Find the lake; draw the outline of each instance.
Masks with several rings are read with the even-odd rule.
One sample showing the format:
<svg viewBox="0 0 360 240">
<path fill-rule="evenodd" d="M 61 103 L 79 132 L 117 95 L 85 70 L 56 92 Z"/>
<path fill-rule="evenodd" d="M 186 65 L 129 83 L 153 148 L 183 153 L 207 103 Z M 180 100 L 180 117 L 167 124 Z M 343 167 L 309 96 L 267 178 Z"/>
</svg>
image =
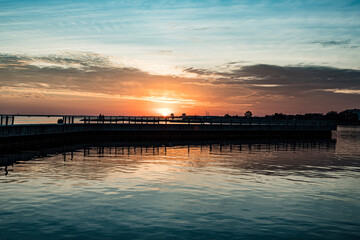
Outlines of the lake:
<svg viewBox="0 0 360 240">
<path fill-rule="evenodd" d="M 3 165 L 0 171 L 0 239 L 186 239 L 360 239 L 360 127 L 338 127 L 338 131 L 333 133 L 333 140 L 264 141 L 234 142 L 116 143 L 81 144 L 10 154 L 0 156 Z"/>
</svg>

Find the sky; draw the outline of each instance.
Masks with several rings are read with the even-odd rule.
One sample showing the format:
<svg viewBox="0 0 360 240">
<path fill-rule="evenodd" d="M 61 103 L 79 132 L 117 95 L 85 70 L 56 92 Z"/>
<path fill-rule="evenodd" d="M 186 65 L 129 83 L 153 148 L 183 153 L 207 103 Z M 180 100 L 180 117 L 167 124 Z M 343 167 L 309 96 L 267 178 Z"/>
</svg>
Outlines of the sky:
<svg viewBox="0 0 360 240">
<path fill-rule="evenodd" d="M 227 1 L 163 1 L 159 0 L 145 1 L 80 1 L 0 0 L 0 113 L 52 114 L 158 115 L 173 112 L 176 116 L 181 114 L 212 115 L 242 115 L 249 110 L 258 116 L 277 112 L 290 114 L 311 112 L 324 113 L 332 110 L 339 111 L 352 108 L 360 108 L 360 1 L 341 0 L 293 1 L 272 0 L 262 1 L 249 0 Z"/>
</svg>

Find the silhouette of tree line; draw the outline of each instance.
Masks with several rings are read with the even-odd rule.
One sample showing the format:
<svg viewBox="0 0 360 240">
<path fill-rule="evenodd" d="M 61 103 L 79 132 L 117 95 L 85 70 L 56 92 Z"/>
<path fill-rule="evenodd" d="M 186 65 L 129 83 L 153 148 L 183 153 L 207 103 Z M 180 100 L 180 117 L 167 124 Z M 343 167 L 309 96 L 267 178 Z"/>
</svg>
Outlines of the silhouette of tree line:
<svg viewBox="0 0 360 240">
<path fill-rule="evenodd" d="M 319 113 L 309 113 L 292 115 L 290 114 L 276 113 L 272 115 L 267 115 L 263 118 L 269 119 L 278 120 L 330 120 L 336 121 L 337 124 L 351 124 L 360 125 L 360 122 L 358 114 L 353 110 L 346 110 L 341 112 L 331 111 L 325 114 Z M 228 114 L 223 115 L 226 118 L 249 118 L 253 117 L 251 112 L 249 111 L 248 111 L 244 113 L 244 116 L 237 116 L 239 115 L 232 116 Z M 260 117 L 256 117 L 254 118 L 258 118 Z"/>
<path fill-rule="evenodd" d="M 284 119 L 293 120 L 291 119 L 302 120 L 333 120 L 337 122 L 339 124 L 358 124 L 360 123 L 358 115 L 356 113 L 346 110 L 341 112 L 331 111 L 325 114 L 319 113 L 307 113 L 303 114 L 289 115 L 281 113 L 276 113 L 272 115 L 266 115 L 265 118 L 270 119 L 282 120 Z"/>
</svg>

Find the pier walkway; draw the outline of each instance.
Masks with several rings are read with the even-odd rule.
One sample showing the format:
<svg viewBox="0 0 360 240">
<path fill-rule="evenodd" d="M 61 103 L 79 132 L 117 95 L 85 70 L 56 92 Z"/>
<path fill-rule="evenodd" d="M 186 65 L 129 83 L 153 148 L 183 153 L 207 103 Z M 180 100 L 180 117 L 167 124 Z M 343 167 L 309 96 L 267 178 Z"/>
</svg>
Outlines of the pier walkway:
<svg viewBox="0 0 360 240">
<path fill-rule="evenodd" d="M 120 138 L 125 140 L 130 139 L 188 139 L 243 138 L 258 137 L 256 138 L 271 137 L 331 137 L 331 131 L 336 129 L 336 125 L 334 121 L 320 120 L 274 120 L 263 118 L 254 117 L 250 118 L 237 117 L 197 116 L 171 117 L 106 116 L 54 115 L 0 115 L 1 119 L 0 132 L 0 142 L 15 141 L 31 141 L 37 139 L 41 139 L 71 137 L 96 138 L 107 137 Z M 52 118 L 55 123 L 18 124 L 18 119 L 23 119 L 28 117 L 39 118 Z"/>
</svg>

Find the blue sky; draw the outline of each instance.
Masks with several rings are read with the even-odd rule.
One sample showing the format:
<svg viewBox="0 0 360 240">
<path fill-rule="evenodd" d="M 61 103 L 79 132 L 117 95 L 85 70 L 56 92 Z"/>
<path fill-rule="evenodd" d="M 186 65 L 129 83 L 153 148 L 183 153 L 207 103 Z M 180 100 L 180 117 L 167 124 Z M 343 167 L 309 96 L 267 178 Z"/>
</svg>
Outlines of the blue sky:
<svg viewBox="0 0 360 240">
<path fill-rule="evenodd" d="M 20 76 L 28 76 L 27 70 L 33 74 L 33 67 L 37 67 L 38 75 L 33 76 L 41 86 L 51 86 L 51 79 L 42 79 L 43 72 L 49 68 L 58 69 L 76 69 L 84 71 L 98 71 L 99 67 L 113 69 L 133 68 L 152 76 L 162 76 L 184 78 L 180 81 L 183 87 L 190 85 L 202 86 L 222 83 L 221 86 L 231 88 L 233 83 L 240 84 L 237 94 L 228 89 L 215 99 L 203 99 L 197 106 L 216 105 L 221 109 L 219 103 L 223 96 L 230 95 L 230 102 L 238 101 L 240 106 L 258 106 L 260 113 L 265 113 L 266 109 L 261 102 L 255 103 L 244 102 L 244 96 L 240 93 L 249 86 L 248 79 L 254 79 L 262 83 L 255 82 L 250 90 L 257 94 L 265 90 L 271 100 L 285 98 L 285 91 L 278 91 L 288 83 L 280 80 L 289 76 L 288 81 L 295 91 L 288 94 L 296 95 L 293 81 L 296 68 L 300 68 L 304 76 L 309 76 L 306 72 L 321 67 L 328 69 L 322 75 L 339 83 L 339 87 L 321 80 L 322 85 L 317 84 L 315 89 L 306 88 L 306 94 L 322 92 L 333 93 L 332 100 L 348 97 L 348 101 L 333 107 L 338 109 L 349 106 L 360 96 L 359 70 L 360 66 L 360 1 L 341 0 L 295 1 L 122 1 L 0 1 L 0 53 L 3 59 L 0 68 L 8 70 L 14 68 L 18 70 L 23 69 L 22 73 L 6 72 L 0 80 L 0 84 L 14 89 L 30 83 L 20 81 Z M 174 95 L 175 89 L 159 91 L 147 86 L 148 92 L 136 97 L 131 93 L 129 98 L 136 98 L 144 99 L 156 97 L 168 99 L 169 95 Z M 98 94 L 113 94 L 100 89 L 81 89 L 81 85 L 76 75 L 72 76 L 73 82 L 68 81 L 69 76 L 58 73 L 57 77 L 61 76 L 70 86 L 78 86 L 78 91 L 88 91 L 85 95 Z M 334 69 L 356 72 L 341 86 L 342 76 L 340 72 L 334 79 L 328 73 Z M 118 78 L 114 84 L 126 83 L 132 86 L 139 85 L 138 81 Z M 197 95 L 215 94 L 208 89 L 199 89 Z M 246 67 L 264 72 L 248 74 Z M 329 109 L 319 105 L 312 111 L 325 111 Z M 274 66 L 269 74 L 267 67 L 259 68 L 251 66 Z M 294 106 L 304 104 L 299 96 L 298 102 L 294 101 Z M 275 79 L 273 70 L 277 72 L 281 68 Z M 43 89 L 40 94 L 46 94 L 47 89 Z M 105 73 L 97 75 L 104 79 Z M 273 79 L 267 83 L 263 79 Z M 119 90 L 121 99 L 124 93 Z M 293 108 L 283 109 L 288 112 Z M 223 77 L 228 78 L 225 84 Z M 176 99 L 184 97 L 180 94 Z"/>
<path fill-rule="evenodd" d="M 58 53 L 62 51 L 85 51 L 138 60 L 157 61 L 161 64 L 171 64 L 175 66 L 202 67 L 215 67 L 230 61 L 247 61 L 251 64 L 259 63 L 287 65 L 300 64 L 312 64 L 359 69 L 360 37 L 360 1 L 155 1 L 13 1 L 0 1 L 0 31 L 2 36 L 0 40 L 0 51 L 9 53 L 13 52 L 35 54 Z M 346 42 L 346 44 L 335 44 L 326 46 L 315 42 L 327 42 L 325 41 Z"/>
</svg>

